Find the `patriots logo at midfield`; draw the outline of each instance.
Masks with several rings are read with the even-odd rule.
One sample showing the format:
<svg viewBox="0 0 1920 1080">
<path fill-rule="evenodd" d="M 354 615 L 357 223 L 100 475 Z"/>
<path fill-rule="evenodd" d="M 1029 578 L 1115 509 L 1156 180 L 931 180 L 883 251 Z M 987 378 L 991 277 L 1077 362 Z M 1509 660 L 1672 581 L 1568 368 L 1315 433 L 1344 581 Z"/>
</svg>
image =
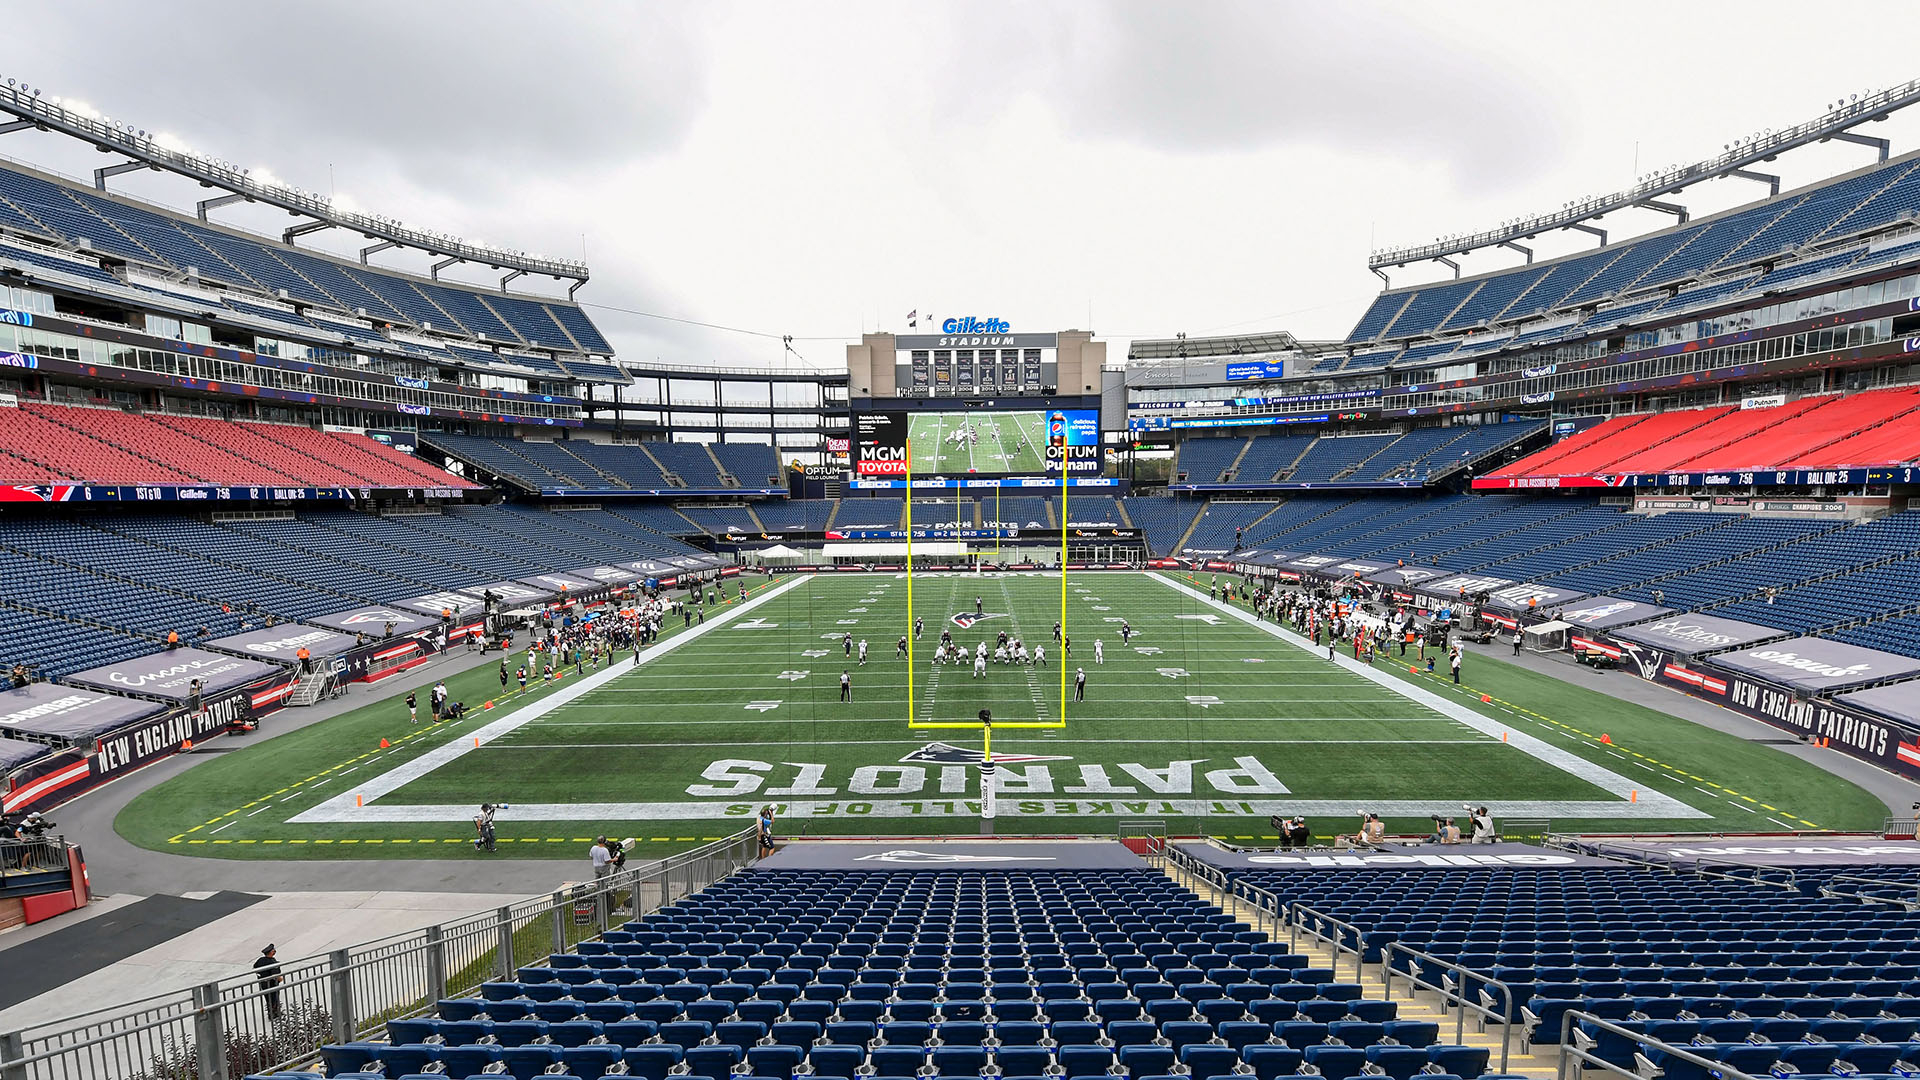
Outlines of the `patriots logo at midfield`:
<svg viewBox="0 0 1920 1080">
<path fill-rule="evenodd" d="M 983 752 L 977 749 L 963 748 L 940 742 L 928 743 L 898 760 L 902 763 L 921 763 L 979 765 L 984 761 Z M 1070 756 L 997 753 L 993 755 L 993 762 L 1014 764 L 1037 762 L 1073 760 Z"/>
<path fill-rule="evenodd" d="M 989 619 L 1006 617 L 1004 613 L 988 613 L 960 612 L 952 615 L 949 620 L 956 626 L 962 629 L 968 629 L 980 621 Z"/>
</svg>

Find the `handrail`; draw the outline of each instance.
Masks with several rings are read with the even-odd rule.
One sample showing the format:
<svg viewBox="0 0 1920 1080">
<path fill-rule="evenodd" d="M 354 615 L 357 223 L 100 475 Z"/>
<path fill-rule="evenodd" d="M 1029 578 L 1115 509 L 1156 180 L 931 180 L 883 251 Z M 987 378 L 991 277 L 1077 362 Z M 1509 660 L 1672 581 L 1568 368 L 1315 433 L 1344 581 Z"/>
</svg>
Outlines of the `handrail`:
<svg viewBox="0 0 1920 1080">
<path fill-rule="evenodd" d="M 1680 1060 L 1700 1066 L 1718 1080 L 1758 1080 L 1751 1075 L 1702 1056 L 1586 1012 L 1570 1010 L 1562 1016 L 1560 1039 L 1561 1052 L 1556 1065 L 1556 1080 L 1568 1080 L 1569 1062 L 1577 1059 L 1582 1065 L 1595 1066 L 1628 1080 L 1644 1080 L 1638 1073 L 1608 1062 L 1575 1043 L 1571 1036 L 1575 1023 L 1589 1022 L 1601 1030 L 1624 1036 L 1641 1045 L 1656 1048 Z"/>
<path fill-rule="evenodd" d="M 1798 893 L 1797 872 L 1791 868 L 1703 857 L 1696 857 L 1690 861 L 1696 875 L 1722 879 L 1747 884 L 1782 888 Z M 1784 872 L 1787 878 L 1784 882 L 1761 879 L 1760 874 L 1764 871 Z M 1752 871 L 1751 876 L 1737 876 L 1736 870 Z M 1726 867 L 1727 869 L 1714 869 L 1709 867 Z"/>
<path fill-rule="evenodd" d="M 1351 951 L 1355 959 L 1355 983 L 1361 982 L 1364 962 L 1364 941 L 1362 931 L 1355 925 L 1297 902 L 1288 903 L 1291 927 L 1289 940 L 1290 946 L 1297 944 L 1298 933 L 1303 930 L 1329 944 L 1333 950 L 1332 969 L 1337 981 L 1340 953 Z M 1321 931 L 1320 922 L 1332 926 L 1337 931 L 1343 930 L 1352 933 L 1354 944 L 1348 951 L 1337 932 L 1331 936 Z M 1317 925 L 1308 928 L 1305 919 L 1312 918 Z"/>
<path fill-rule="evenodd" d="M 1231 892 L 1231 885 L 1225 873 L 1217 868 L 1203 862 L 1175 846 L 1169 845 L 1166 849 L 1168 862 L 1193 877 L 1207 884 L 1212 895 L 1212 902 L 1218 906 L 1224 906 L 1223 901 Z"/>
<path fill-rule="evenodd" d="M 70 868 L 69 849 L 63 836 L 52 836 L 29 840 L 0 840 L 0 884 L 10 876 L 64 871 Z"/>
<path fill-rule="evenodd" d="M 8 1080 L 89 1080 L 138 1074 L 179 1076 L 183 1080 L 225 1080 L 230 1063 L 256 1074 L 311 1061 L 322 1043 L 351 1041 L 377 1034 L 389 1020 L 428 1012 L 441 997 L 471 992 L 486 980 L 510 977 L 517 969 L 609 929 L 615 912 L 630 908 L 635 917 L 677 901 L 753 863 L 757 860 L 757 829 L 748 828 L 698 848 L 452 922 L 282 964 L 279 984 L 263 985 L 255 972 L 248 972 L 0 1035 L 0 1078 Z"/>
<path fill-rule="evenodd" d="M 1392 1000 L 1392 982 L 1395 972 L 1393 957 L 1395 953 L 1404 953 L 1413 961 L 1429 963 L 1460 976 L 1455 990 L 1450 991 L 1441 984 L 1424 982 L 1415 972 L 1418 965 L 1411 963 L 1404 974 L 1410 986 L 1430 989 L 1457 1003 L 1455 1043 L 1463 1043 L 1465 1011 L 1471 1008 L 1489 1021 L 1497 1017 L 1490 1007 L 1468 1000 L 1466 978 L 1478 980 L 1482 984 L 1500 989 L 1504 995 L 1505 1009 L 1498 1017 L 1504 1027 L 1498 1074 L 1507 1074 L 1512 1032 L 1515 1000 L 1512 988 L 1508 983 L 1398 942 L 1390 942 L 1383 947 L 1383 993 L 1387 1000 Z"/>
<path fill-rule="evenodd" d="M 1261 925 L 1257 928 L 1271 939 L 1277 935 L 1285 915 L 1285 906 L 1278 894 L 1241 879 L 1233 881 L 1233 889 L 1241 901 L 1261 916 Z"/>
<path fill-rule="evenodd" d="M 1872 903 L 1895 904 L 1914 910 L 1920 910 L 1920 881 L 1898 881 L 1869 877 L 1862 875 L 1838 875 L 1819 887 L 1819 894 L 1824 897 L 1837 897 Z M 1912 899 L 1876 896 L 1865 892 L 1848 892 L 1835 887 L 1844 884 L 1889 887 L 1908 891 L 1914 894 Z"/>
</svg>

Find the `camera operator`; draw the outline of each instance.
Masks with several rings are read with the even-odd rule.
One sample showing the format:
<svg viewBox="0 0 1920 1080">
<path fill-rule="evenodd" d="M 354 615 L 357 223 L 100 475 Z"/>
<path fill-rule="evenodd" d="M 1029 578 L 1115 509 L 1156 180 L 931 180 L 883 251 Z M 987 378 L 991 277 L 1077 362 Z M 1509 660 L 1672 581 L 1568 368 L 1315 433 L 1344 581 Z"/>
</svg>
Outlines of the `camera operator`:
<svg viewBox="0 0 1920 1080">
<path fill-rule="evenodd" d="M 474 818 L 477 833 L 474 845 L 476 850 L 483 850 L 490 853 L 496 851 L 495 815 L 498 810 L 506 808 L 508 804 L 496 804 L 484 803 L 480 805 L 480 813 Z"/>
<path fill-rule="evenodd" d="M 1471 842 L 1475 844 L 1492 843 L 1498 839 L 1494 821 L 1488 808 L 1484 806 L 1475 809 L 1469 804 L 1463 804 L 1463 808 L 1470 812 Z"/>
<path fill-rule="evenodd" d="M 1461 833 L 1454 819 L 1433 814 L 1432 819 L 1435 829 L 1432 839 L 1432 843 L 1447 845 L 1456 845 L 1461 843 Z"/>
</svg>

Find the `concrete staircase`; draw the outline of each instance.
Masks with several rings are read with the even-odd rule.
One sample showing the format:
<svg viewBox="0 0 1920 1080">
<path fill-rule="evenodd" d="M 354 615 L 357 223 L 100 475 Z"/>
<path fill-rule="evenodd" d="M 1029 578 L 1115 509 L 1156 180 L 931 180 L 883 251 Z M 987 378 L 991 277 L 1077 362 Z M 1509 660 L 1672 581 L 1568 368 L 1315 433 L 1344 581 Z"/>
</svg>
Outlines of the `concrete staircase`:
<svg viewBox="0 0 1920 1080">
<path fill-rule="evenodd" d="M 1391 999 L 1398 1003 L 1397 1019 L 1435 1022 L 1440 1028 L 1439 1042 L 1486 1049 L 1489 1053 L 1488 1075 L 1499 1074 L 1503 1036 L 1497 1024 L 1489 1025 L 1470 1012 L 1461 1024 L 1458 1009 L 1449 1008 L 1438 993 L 1417 989 L 1410 995 L 1406 979 L 1395 978 L 1390 998 L 1382 981 L 1380 965 L 1365 965 L 1357 979 L 1352 954 L 1338 954 L 1325 942 L 1302 932 L 1294 943 L 1294 953 L 1308 957 L 1310 967 L 1334 970 L 1335 981 L 1360 983 L 1368 1000 Z M 1265 928 L 1274 940 L 1289 941 L 1287 927 L 1271 925 L 1266 916 L 1235 896 L 1219 896 L 1207 882 L 1191 876 L 1169 861 L 1162 867 L 1171 879 L 1203 898 L 1220 904 L 1227 912 L 1254 928 Z M 1530 1048 L 1522 1042 L 1519 1017 L 1506 1035 L 1508 1058 L 1505 1073 L 1545 1080 L 1556 1076 L 1559 1055 L 1557 1046 Z"/>
</svg>

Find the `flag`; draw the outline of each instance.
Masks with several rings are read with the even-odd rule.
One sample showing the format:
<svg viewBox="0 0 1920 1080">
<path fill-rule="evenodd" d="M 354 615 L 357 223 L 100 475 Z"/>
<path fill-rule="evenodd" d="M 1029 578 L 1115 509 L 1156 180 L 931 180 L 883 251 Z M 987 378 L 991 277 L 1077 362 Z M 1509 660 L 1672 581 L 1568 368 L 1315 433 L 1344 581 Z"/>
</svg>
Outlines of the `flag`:
<svg viewBox="0 0 1920 1080">
<path fill-rule="evenodd" d="M 909 328 L 917 327 L 917 309 L 914 311 L 910 311 L 907 317 Z"/>
</svg>

